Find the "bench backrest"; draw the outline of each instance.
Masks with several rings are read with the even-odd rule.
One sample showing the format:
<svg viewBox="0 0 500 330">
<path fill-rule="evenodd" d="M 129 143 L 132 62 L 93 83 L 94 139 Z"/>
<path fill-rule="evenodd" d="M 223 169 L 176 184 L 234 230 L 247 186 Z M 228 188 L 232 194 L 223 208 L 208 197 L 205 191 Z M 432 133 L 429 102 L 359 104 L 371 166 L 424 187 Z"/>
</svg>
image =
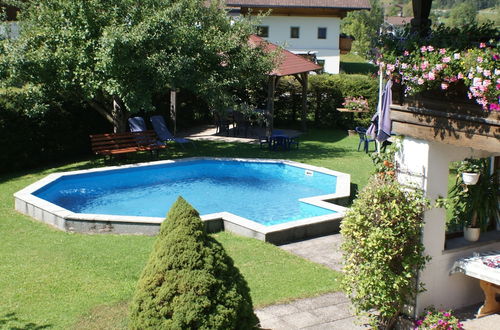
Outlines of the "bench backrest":
<svg viewBox="0 0 500 330">
<path fill-rule="evenodd" d="M 98 153 L 102 151 L 109 150 L 121 149 L 126 148 L 147 146 L 156 145 L 158 141 L 155 131 L 149 130 L 148 131 L 104 134 L 90 135 L 92 150 L 94 153 Z"/>
</svg>

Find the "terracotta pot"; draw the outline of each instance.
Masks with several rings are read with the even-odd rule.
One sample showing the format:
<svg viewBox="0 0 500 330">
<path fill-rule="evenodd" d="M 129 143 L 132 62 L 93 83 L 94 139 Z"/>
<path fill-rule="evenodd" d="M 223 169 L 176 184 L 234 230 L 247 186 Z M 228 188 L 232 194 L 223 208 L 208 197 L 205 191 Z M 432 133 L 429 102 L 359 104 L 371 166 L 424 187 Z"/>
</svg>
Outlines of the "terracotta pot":
<svg viewBox="0 0 500 330">
<path fill-rule="evenodd" d="M 462 174 L 462 178 L 463 182 L 467 185 L 474 185 L 478 182 L 480 174 L 481 173 L 475 173 L 463 172 Z"/>
<path fill-rule="evenodd" d="M 480 228 L 478 228 L 464 227 L 464 237 L 467 241 L 474 242 L 478 240 L 480 236 Z"/>
</svg>

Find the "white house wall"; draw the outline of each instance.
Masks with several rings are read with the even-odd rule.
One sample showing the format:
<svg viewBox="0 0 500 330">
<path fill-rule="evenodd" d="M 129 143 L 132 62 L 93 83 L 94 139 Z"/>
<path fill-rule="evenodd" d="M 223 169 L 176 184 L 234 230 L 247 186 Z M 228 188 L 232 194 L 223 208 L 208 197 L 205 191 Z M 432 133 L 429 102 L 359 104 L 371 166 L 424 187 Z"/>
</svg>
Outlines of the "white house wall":
<svg viewBox="0 0 500 330">
<path fill-rule="evenodd" d="M 276 16 L 267 16 L 262 19 L 260 25 L 269 27 L 269 37 L 264 39 L 283 46 L 288 50 L 295 52 L 303 52 L 316 51 L 318 60 L 325 60 L 325 71 L 331 73 L 339 73 L 340 54 L 339 45 L 340 25 L 341 19 L 336 17 L 328 17 Z M 294 39 L 290 38 L 290 27 L 300 27 L 300 33 L 299 38 Z M 317 35 L 319 27 L 328 29 L 326 39 L 318 39 Z"/>
<path fill-rule="evenodd" d="M 467 276 L 461 273 L 450 275 L 450 271 L 455 261 L 461 257 L 472 256 L 473 252 L 500 250 L 500 242 L 494 241 L 445 251 L 445 243 L 446 217 L 445 210 L 441 208 L 432 208 L 424 213 L 425 225 L 423 231 L 423 243 L 425 247 L 425 254 L 433 258 L 427 264 L 425 269 L 419 274 L 419 281 L 424 283 L 426 291 L 418 295 L 416 305 L 416 314 L 423 312 L 425 308 L 433 305 L 437 308 L 452 309 L 459 308 L 483 301 L 484 297 L 479 286 L 479 280 Z M 401 149 L 397 156 L 397 162 L 400 167 L 401 174 L 398 173 L 398 180 L 405 184 L 414 184 L 423 190 L 426 197 L 434 204 L 436 197 L 447 197 L 449 168 L 450 162 L 462 160 L 469 157 L 479 158 L 490 156 L 486 153 L 468 148 L 427 141 L 406 137 L 403 141 Z"/>
</svg>

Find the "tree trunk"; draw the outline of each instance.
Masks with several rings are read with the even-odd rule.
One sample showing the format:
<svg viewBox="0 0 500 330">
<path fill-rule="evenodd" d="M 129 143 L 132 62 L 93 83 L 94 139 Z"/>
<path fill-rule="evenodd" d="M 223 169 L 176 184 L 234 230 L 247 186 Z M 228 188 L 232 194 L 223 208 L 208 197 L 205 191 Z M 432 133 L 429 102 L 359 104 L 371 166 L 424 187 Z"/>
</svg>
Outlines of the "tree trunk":
<svg viewBox="0 0 500 330">
<path fill-rule="evenodd" d="M 113 125 L 113 131 L 116 133 L 121 132 L 125 132 L 127 129 L 127 122 L 129 115 L 128 111 L 123 110 L 126 108 L 118 97 L 113 97 L 113 109 L 110 111 L 103 106 L 99 103 L 94 100 L 89 100 L 87 101 L 91 108 L 98 112 L 102 116 L 111 124 Z"/>
<path fill-rule="evenodd" d="M 113 127 L 114 133 L 121 133 L 126 132 L 127 128 L 127 126 L 128 114 L 122 101 L 117 96 L 113 96 L 113 110 L 112 108 Z"/>
</svg>

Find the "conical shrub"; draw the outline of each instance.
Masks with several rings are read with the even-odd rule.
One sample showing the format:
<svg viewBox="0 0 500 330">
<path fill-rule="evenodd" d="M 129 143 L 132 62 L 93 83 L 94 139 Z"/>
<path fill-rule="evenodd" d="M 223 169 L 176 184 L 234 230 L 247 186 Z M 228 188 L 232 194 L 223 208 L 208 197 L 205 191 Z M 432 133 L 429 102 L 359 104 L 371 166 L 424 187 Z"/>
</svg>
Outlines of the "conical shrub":
<svg viewBox="0 0 500 330">
<path fill-rule="evenodd" d="M 135 329 L 254 329 L 259 322 L 254 313 L 247 283 L 221 245 L 207 234 L 197 211 L 180 196 L 167 215 L 167 220 L 163 222 L 153 250 L 139 280 L 131 306 L 129 328 Z"/>
</svg>

